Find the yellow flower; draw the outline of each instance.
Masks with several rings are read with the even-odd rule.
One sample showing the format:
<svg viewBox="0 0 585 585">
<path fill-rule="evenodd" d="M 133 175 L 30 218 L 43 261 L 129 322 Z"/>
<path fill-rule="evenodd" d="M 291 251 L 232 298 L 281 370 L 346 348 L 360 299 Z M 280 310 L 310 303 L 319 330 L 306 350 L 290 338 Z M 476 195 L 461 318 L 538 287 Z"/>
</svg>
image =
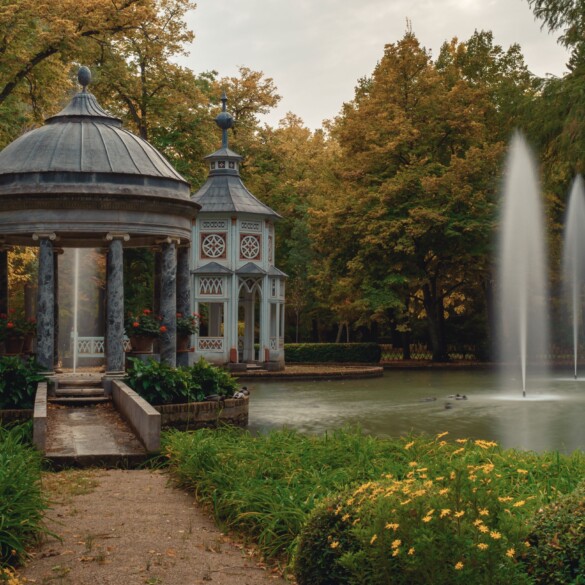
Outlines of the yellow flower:
<svg viewBox="0 0 585 585">
<path fill-rule="evenodd" d="M 422 518 L 422 521 L 426 523 L 430 522 L 432 520 L 432 516 L 426 516 Z"/>
<path fill-rule="evenodd" d="M 526 541 L 525 540 L 524 544 L 526 548 L 530 548 L 531 546 L 530 542 Z"/>
<path fill-rule="evenodd" d="M 408 499 L 403 501 L 402 500 L 401 505 L 405 505 L 409 504 L 412 500 L 410 499 Z"/>
<path fill-rule="evenodd" d="M 399 539 L 397 539 L 393 541 L 391 545 L 391 548 L 394 549 L 398 548 L 402 543 L 403 542 Z"/>
<path fill-rule="evenodd" d="M 513 498 L 509 496 L 504 496 L 506 497 L 499 496 L 498 499 L 502 503 L 511 501 Z"/>
<path fill-rule="evenodd" d="M 464 452 L 465 449 L 464 448 L 460 448 L 458 449 L 454 451 L 453 451 L 452 455 L 456 455 L 461 453 Z"/>
<path fill-rule="evenodd" d="M 436 481 L 443 481 L 444 479 L 444 477 L 442 476 L 438 476 L 440 477 L 436 477 L 435 480 Z"/>
<path fill-rule="evenodd" d="M 457 439 L 454 441 L 460 444 L 463 444 L 467 442 L 467 439 Z"/>
<path fill-rule="evenodd" d="M 528 470 L 522 469 L 517 469 L 517 473 L 522 474 L 527 474 L 529 473 Z"/>
<path fill-rule="evenodd" d="M 447 516 L 451 513 L 451 510 L 449 509 L 442 509 L 440 513 L 440 518 L 443 518 Z"/>
<path fill-rule="evenodd" d="M 497 531 L 492 531 L 491 530 L 490 535 L 494 540 L 498 540 L 501 539 L 501 533 L 500 533 Z"/>
<path fill-rule="evenodd" d="M 512 546 L 512 548 L 509 548 L 506 552 L 506 556 L 510 558 L 513 558 L 515 555 L 515 550 Z"/>
<path fill-rule="evenodd" d="M 489 548 L 489 545 L 485 543 L 478 543 L 477 546 L 480 550 L 485 550 Z"/>
<path fill-rule="evenodd" d="M 461 570 L 464 566 L 464 565 L 460 560 L 459 562 L 455 564 L 454 568 L 456 569 L 454 570 Z"/>
<path fill-rule="evenodd" d="M 395 531 L 399 528 L 399 524 L 397 523 L 387 523 L 385 527 L 387 529 L 391 529 Z"/>
<path fill-rule="evenodd" d="M 339 546 L 339 542 L 337 541 L 333 541 L 332 543 L 331 541 L 330 547 L 333 549 L 337 548 Z"/>
<path fill-rule="evenodd" d="M 413 441 L 408 443 L 407 443 L 404 448 L 407 450 L 411 448 L 413 445 L 414 447 L 415 441 Z"/>
<path fill-rule="evenodd" d="M 521 500 L 513 504 L 513 507 L 521 507 L 525 505 L 525 501 L 523 500 Z"/>
<path fill-rule="evenodd" d="M 448 493 L 450 491 L 449 488 L 441 488 L 443 489 L 439 490 L 439 495 L 444 495 Z"/>
<path fill-rule="evenodd" d="M 478 529 L 481 533 L 485 533 L 489 532 L 489 528 L 482 524 L 483 525 L 478 526 Z"/>
<path fill-rule="evenodd" d="M 346 513 L 343 517 L 342 515 L 342 521 L 347 521 L 349 519 L 350 515 Z"/>
<path fill-rule="evenodd" d="M 437 435 L 436 438 L 439 439 L 449 434 L 449 432 L 447 431 L 445 432 L 443 432 Z"/>
<path fill-rule="evenodd" d="M 398 556 L 399 552 L 400 554 L 400 550 L 401 549 L 397 548 L 393 550 L 392 555 L 394 557 Z"/>
<path fill-rule="evenodd" d="M 457 518 L 458 518 L 462 517 L 465 513 L 465 512 L 461 510 L 462 511 L 455 512 L 454 516 Z"/>
<path fill-rule="evenodd" d="M 477 527 L 477 526 L 481 526 L 483 524 L 483 520 L 478 518 L 473 523 L 473 525 Z"/>
<path fill-rule="evenodd" d="M 456 475 L 455 471 L 451 471 L 450 475 L 450 479 L 453 480 L 456 478 Z"/>
<path fill-rule="evenodd" d="M 489 514 L 489 510 L 484 508 L 485 509 L 480 509 L 479 512 L 480 516 L 488 516 Z"/>
<path fill-rule="evenodd" d="M 413 547 L 411 547 L 408 551 L 408 555 L 413 556 L 415 552 L 415 548 Z"/>
<path fill-rule="evenodd" d="M 375 544 L 374 543 L 377 539 L 377 534 L 375 534 L 371 537 L 370 544 L 371 545 Z"/>
<path fill-rule="evenodd" d="M 416 461 L 412 461 L 408 463 L 410 467 L 414 467 L 418 466 L 418 463 Z"/>
</svg>

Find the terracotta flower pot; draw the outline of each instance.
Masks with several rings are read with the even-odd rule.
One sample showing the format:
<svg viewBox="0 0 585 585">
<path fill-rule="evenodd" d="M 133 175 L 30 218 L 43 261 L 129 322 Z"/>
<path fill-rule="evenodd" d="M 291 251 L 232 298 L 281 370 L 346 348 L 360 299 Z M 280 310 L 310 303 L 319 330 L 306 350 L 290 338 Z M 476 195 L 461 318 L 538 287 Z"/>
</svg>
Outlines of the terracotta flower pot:
<svg viewBox="0 0 585 585">
<path fill-rule="evenodd" d="M 176 340 L 176 350 L 179 352 L 183 352 L 188 351 L 189 347 L 190 337 L 189 335 L 184 335 L 178 334 Z"/>
<path fill-rule="evenodd" d="M 132 347 L 132 351 L 136 352 L 145 353 L 152 353 L 153 351 L 154 338 L 145 336 L 133 336 L 129 338 Z"/>
<path fill-rule="evenodd" d="M 24 345 L 24 337 L 12 337 L 8 336 L 4 341 L 6 354 L 10 355 L 14 355 L 22 353 Z"/>
</svg>

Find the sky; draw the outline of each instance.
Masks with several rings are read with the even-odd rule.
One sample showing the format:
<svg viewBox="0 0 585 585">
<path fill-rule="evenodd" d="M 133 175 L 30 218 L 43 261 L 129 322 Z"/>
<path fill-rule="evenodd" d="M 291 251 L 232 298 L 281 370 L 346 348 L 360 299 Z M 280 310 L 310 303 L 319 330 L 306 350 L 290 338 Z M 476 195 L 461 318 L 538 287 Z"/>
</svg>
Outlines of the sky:
<svg viewBox="0 0 585 585">
<path fill-rule="evenodd" d="M 261 120 L 274 126 L 289 111 L 301 117 L 309 128 L 318 129 L 324 119 L 330 119 L 339 113 L 343 103 L 352 99 L 357 80 L 371 74 L 378 60 L 382 57 L 385 44 L 397 42 L 404 35 L 408 20 L 421 44 L 436 57 L 443 42 L 454 37 L 466 41 L 476 30 L 492 30 L 495 42 L 505 49 L 514 43 L 519 43 L 529 69 L 536 75 L 563 75 L 569 53 L 556 42 L 557 34 L 549 34 L 534 17 L 526 0 L 197 0 L 197 8 L 186 15 L 188 25 L 197 35 L 188 55 L 179 62 L 197 73 L 216 69 L 220 77 L 238 75 L 238 66 L 246 66 L 272 78 L 282 98 L 277 108 Z"/>
</svg>

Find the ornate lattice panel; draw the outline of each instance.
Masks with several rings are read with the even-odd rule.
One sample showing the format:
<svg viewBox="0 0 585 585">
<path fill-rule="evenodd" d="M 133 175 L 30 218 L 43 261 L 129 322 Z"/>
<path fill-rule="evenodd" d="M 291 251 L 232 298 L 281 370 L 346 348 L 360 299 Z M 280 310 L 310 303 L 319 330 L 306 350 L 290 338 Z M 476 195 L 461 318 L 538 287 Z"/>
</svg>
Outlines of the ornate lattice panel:
<svg viewBox="0 0 585 585">
<path fill-rule="evenodd" d="M 240 242 L 240 253 L 241 259 L 252 260 L 260 258 L 260 237 L 255 235 L 242 235 Z"/>
<path fill-rule="evenodd" d="M 241 221 L 240 225 L 240 229 L 243 231 L 250 232 L 261 232 L 261 223 L 256 221 Z"/>
<path fill-rule="evenodd" d="M 274 278 L 272 278 L 271 281 L 271 295 L 272 297 L 276 297 L 277 295 L 277 280 Z"/>
<path fill-rule="evenodd" d="M 201 223 L 201 229 L 206 231 L 213 230 L 223 230 L 227 229 L 227 220 L 215 220 L 209 220 L 203 220 Z"/>
<path fill-rule="evenodd" d="M 199 338 L 197 341 L 197 347 L 198 351 L 213 352 L 223 352 L 223 338 L 211 337 L 207 337 L 205 338 Z"/>
<path fill-rule="evenodd" d="M 223 282 L 224 282 L 222 277 L 200 277 L 199 282 L 199 295 L 223 295 Z"/>
<path fill-rule="evenodd" d="M 274 251 L 273 248 L 273 239 L 272 235 L 268 235 L 268 256 L 269 262 L 273 262 Z"/>
<path fill-rule="evenodd" d="M 201 242 L 201 258 L 226 258 L 226 236 L 222 233 L 211 233 L 204 235 L 202 233 Z"/>
<path fill-rule="evenodd" d="M 275 337 L 271 337 L 270 340 L 270 350 L 277 351 L 278 349 L 278 339 Z"/>
</svg>

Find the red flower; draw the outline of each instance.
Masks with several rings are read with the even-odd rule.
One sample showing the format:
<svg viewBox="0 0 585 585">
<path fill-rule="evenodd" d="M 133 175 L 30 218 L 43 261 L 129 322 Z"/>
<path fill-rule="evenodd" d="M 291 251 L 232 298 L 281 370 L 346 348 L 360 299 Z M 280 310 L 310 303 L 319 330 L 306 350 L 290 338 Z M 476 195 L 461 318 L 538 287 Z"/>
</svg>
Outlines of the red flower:
<svg viewBox="0 0 585 585">
<path fill-rule="evenodd" d="M 148 309 L 144 309 L 143 312 L 144 315 L 149 315 L 151 312 L 152 311 Z"/>
<path fill-rule="evenodd" d="M 0 318 L 5 319 L 7 318 L 7 315 L 4 313 L 0 313 Z"/>
<path fill-rule="evenodd" d="M 134 323 L 132 324 L 134 328 L 138 328 L 140 325 L 141 324 L 137 321 L 134 321 L 136 322 L 132 322 Z"/>
<path fill-rule="evenodd" d="M 15 327 L 14 323 L 10 322 L 7 323 L 7 328 L 9 328 L 10 329 Z"/>
<path fill-rule="evenodd" d="M 183 316 L 181 312 L 177 312 L 176 315 L 177 318 L 182 318 L 182 316 Z"/>
<path fill-rule="evenodd" d="M 10 308 L 9 310 L 8 308 L 8 312 L 9 314 L 13 314 L 15 313 L 15 309 L 14 308 Z"/>
<path fill-rule="evenodd" d="M 167 331 L 167 327 L 163 325 L 160 328 L 160 332 L 163 333 L 165 333 Z"/>
</svg>

